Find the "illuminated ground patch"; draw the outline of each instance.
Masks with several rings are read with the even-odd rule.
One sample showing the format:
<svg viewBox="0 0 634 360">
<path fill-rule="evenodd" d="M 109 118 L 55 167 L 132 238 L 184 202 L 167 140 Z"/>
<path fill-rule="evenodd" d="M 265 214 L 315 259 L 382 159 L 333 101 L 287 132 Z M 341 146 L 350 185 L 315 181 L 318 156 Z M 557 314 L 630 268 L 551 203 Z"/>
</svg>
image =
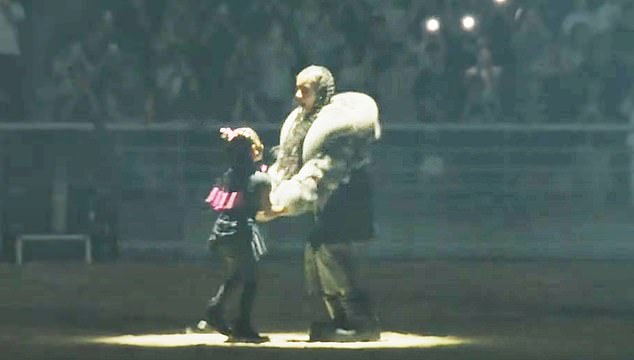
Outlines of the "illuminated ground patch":
<svg viewBox="0 0 634 360">
<path fill-rule="evenodd" d="M 227 343 L 225 336 L 218 334 L 201 334 L 197 333 L 187 334 L 161 334 L 127 335 L 107 337 L 89 338 L 87 342 L 115 345 L 150 347 L 179 347 L 198 346 L 202 345 L 216 347 L 257 347 L 280 348 L 339 348 L 343 349 L 394 348 L 425 348 L 443 346 L 454 346 L 469 343 L 469 340 L 456 337 L 446 337 L 428 336 L 391 332 L 382 332 L 380 341 L 370 342 L 353 342 L 349 343 L 327 342 L 308 342 L 308 337 L 306 333 L 263 333 L 271 338 L 271 341 L 259 344 L 239 343 Z"/>
</svg>

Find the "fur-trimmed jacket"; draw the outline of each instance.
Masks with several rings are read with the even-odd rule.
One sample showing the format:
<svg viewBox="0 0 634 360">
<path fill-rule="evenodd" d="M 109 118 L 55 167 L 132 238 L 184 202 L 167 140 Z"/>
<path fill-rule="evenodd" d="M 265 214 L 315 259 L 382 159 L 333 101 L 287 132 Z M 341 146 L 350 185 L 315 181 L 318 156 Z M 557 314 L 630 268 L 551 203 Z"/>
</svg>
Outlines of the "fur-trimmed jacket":
<svg viewBox="0 0 634 360">
<path fill-rule="evenodd" d="M 309 212 L 327 217 L 326 212 L 330 212 L 328 204 L 331 200 L 340 204 L 336 207 L 342 211 L 346 204 L 354 207 L 340 213 L 338 217 L 344 216 L 344 213 L 356 212 L 359 207 L 372 207 L 368 200 L 371 194 L 358 194 L 358 192 L 370 191 L 368 175 L 364 168 L 370 161 L 371 145 L 381 137 L 381 130 L 376 102 L 368 95 L 356 92 L 345 92 L 334 95 L 329 103 L 320 110 L 307 132 L 302 143 L 301 154 L 301 165 L 296 173 L 288 175 L 280 166 L 279 158 L 270 168 L 268 172 L 271 177 L 272 187 L 270 198 L 272 205 L 285 207 L 287 211 L 286 216 L 294 216 Z M 285 140 L 298 118 L 297 114 L 302 109 L 296 108 L 287 118 L 282 127 L 280 135 L 280 148 L 284 148 Z M 353 206 L 354 198 L 365 198 L 364 203 Z M 332 200 L 333 194 L 338 198 Z M 356 216 L 354 213 L 346 216 Z"/>
</svg>

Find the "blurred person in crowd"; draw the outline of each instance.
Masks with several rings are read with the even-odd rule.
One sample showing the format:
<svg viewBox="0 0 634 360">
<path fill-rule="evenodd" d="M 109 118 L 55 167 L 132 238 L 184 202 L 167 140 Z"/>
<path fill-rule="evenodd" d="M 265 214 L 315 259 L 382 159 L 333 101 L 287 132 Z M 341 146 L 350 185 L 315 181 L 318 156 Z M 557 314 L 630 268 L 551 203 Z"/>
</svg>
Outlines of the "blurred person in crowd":
<svg viewBox="0 0 634 360">
<path fill-rule="evenodd" d="M 594 32 L 593 28 L 582 22 L 580 22 L 573 26 L 569 33 L 563 33 L 560 39 L 561 51 L 560 55 L 565 63 L 571 66 L 564 72 L 560 73 L 559 77 L 546 82 L 546 93 L 550 102 L 551 116 L 568 121 L 574 121 L 580 109 L 578 104 L 586 99 L 587 94 L 592 96 L 590 97 L 600 96 L 603 88 L 603 84 L 598 84 L 598 89 L 592 89 L 587 86 L 587 81 L 595 81 L 600 78 L 596 76 L 589 76 L 583 67 L 588 61 L 591 50 L 593 46 Z"/>
<path fill-rule="evenodd" d="M 354 89 L 364 91 L 369 91 L 374 88 L 371 82 L 372 76 L 372 65 L 366 51 L 360 52 L 351 47 L 347 47 L 342 50 L 339 70 L 337 78 L 338 78 L 338 88 L 344 91 L 349 91 Z"/>
<path fill-rule="evenodd" d="M 74 120 L 81 116 L 93 118 L 99 116 L 100 112 L 99 102 L 95 90 L 96 66 L 89 59 L 85 52 L 81 42 L 77 41 L 72 43 L 53 59 L 53 80 L 56 84 L 54 111 L 54 120 L 63 122 Z"/>
<path fill-rule="evenodd" d="M 257 100 L 257 90 L 261 86 L 260 81 L 262 77 L 260 69 L 260 62 L 255 52 L 258 42 L 261 38 L 257 33 L 243 33 L 237 43 L 234 51 L 226 66 L 227 78 L 233 80 L 235 95 L 234 101 L 230 104 L 231 108 L 229 112 L 232 121 L 237 122 L 246 119 L 252 119 L 252 121 L 263 122 L 268 121 L 268 116 L 265 109 L 261 107 Z"/>
<path fill-rule="evenodd" d="M 437 17 L 430 17 L 428 18 L 422 18 L 419 22 L 416 36 L 410 36 L 407 42 L 407 51 L 412 52 L 416 56 L 417 66 L 421 69 L 429 68 L 432 64 L 432 54 L 430 54 L 430 48 L 437 49 L 444 53 L 447 51 L 447 43 L 445 35 L 444 26 Z"/>
<path fill-rule="evenodd" d="M 521 17 L 518 24 L 517 30 L 513 32 L 512 39 L 512 44 L 518 63 L 518 71 L 530 68 L 534 63 L 542 54 L 548 43 L 553 39 L 553 35 L 546 25 L 541 14 L 537 8 L 527 8 Z"/>
<path fill-rule="evenodd" d="M 494 2 L 490 1 L 489 11 L 483 20 L 485 22 L 482 26 L 482 34 L 488 41 L 492 55 L 498 65 L 504 68 L 500 82 L 500 92 L 501 110 L 504 115 L 515 115 L 517 110 L 516 97 L 516 56 L 512 41 L 513 33 L 516 29 L 515 14 L 517 7 L 513 1 L 491 4 Z"/>
<path fill-rule="evenodd" d="M 311 326 L 310 341 L 374 341 L 380 338 L 379 324 L 370 304 L 368 295 L 360 288 L 356 271 L 353 243 L 370 240 L 374 235 L 372 203 L 372 191 L 369 165 L 371 145 L 381 137 L 377 105 L 371 97 L 361 93 L 353 92 L 335 93 L 335 79 L 326 67 L 312 65 L 299 72 L 296 78 L 296 100 L 298 105 L 287 117 L 280 132 L 279 149 L 276 160 L 267 173 L 271 176 L 271 209 L 279 216 L 296 216 L 310 213 L 315 221 L 307 235 L 304 264 L 308 292 L 313 295 L 321 296 L 331 320 L 327 324 L 315 323 Z"/>
<path fill-rule="evenodd" d="M 460 22 L 460 19 L 463 14 L 461 12 L 462 6 L 464 5 L 462 1 L 456 0 L 440 0 L 438 9 L 440 13 L 440 20 L 448 38 L 456 37 L 460 37 L 462 34 L 462 30 Z"/>
<path fill-rule="evenodd" d="M 159 60 L 158 67 L 155 69 L 156 73 L 157 98 L 163 108 L 158 110 L 165 116 L 170 117 L 177 115 L 181 115 L 192 117 L 195 113 L 195 102 L 201 97 L 199 84 L 199 80 L 187 57 L 181 53 L 165 53 Z"/>
<path fill-rule="evenodd" d="M 393 1 L 378 1 L 372 9 L 372 16 L 382 16 L 385 20 L 385 30 L 387 31 L 387 35 L 401 46 L 406 38 L 409 24 L 415 19 L 412 18 L 416 15 L 414 4 L 417 3 L 410 0 L 397 0 Z"/>
<path fill-rule="evenodd" d="M 232 54 L 235 52 L 241 36 L 239 29 L 239 19 L 232 9 L 228 2 L 223 1 L 212 6 L 212 3 L 203 2 L 209 6 L 201 15 L 201 30 L 197 40 L 200 57 L 194 61 L 194 66 L 199 69 L 198 73 L 201 78 L 201 85 L 204 89 L 202 93 L 211 94 L 210 98 L 203 100 L 204 112 L 216 118 L 229 118 L 231 114 L 231 107 L 226 104 L 231 104 L 236 95 L 236 84 L 228 75 L 228 68 Z"/>
<path fill-rule="evenodd" d="M 634 83 L 629 89 L 628 93 L 626 95 L 623 99 L 619 107 L 620 114 L 626 119 L 628 123 L 634 125 Z"/>
<path fill-rule="evenodd" d="M 178 49 L 182 52 L 189 52 L 188 46 L 192 45 L 191 39 L 194 39 L 199 32 L 199 24 L 195 19 L 198 14 L 195 2 L 178 0 L 168 0 L 164 9 L 161 26 L 161 33 L 167 46 Z"/>
<path fill-rule="evenodd" d="M 328 61 L 332 61 L 333 57 L 338 49 L 338 46 L 343 44 L 345 40 L 343 36 L 336 25 L 334 17 L 337 13 L 328 14 L 323 8 L 323 3 L 316 1 L 305 1 L 299 3 L 293 12 L 292 25 L 297 34 L 297 41 L 301 46 L 301 52 L 307 61 L 316 62 L 320 59 Z"/>
<path fill-rule="evenodd" d="M 570 31 L 566 33 L 564 33 L 560 40 L 564 48 L 565 52 L 576 67 L 581 66 L 586 60 L 594 44 L 592 40 L 595 38 L 595 33 L 592 28 L 583 23 L 575 24 Z"/>
<path fill-rule="evenodd" d="M 466 70 L 465 75 L 466 97 L 463 115 L 463 119 L 469 121 L 493 121 L 498 120 L 501 108 L 499 91 L 502 68 L 495 64 L 490 49 L 486 47 L 482 47 L 479 52 L 476 64 Z"/>
<path fill-rule="evenodd" d="M 624 117 L 626 121 L 630 126 L 634 126 L 634 83 L 632 83 L 629 88 L 627 95 L 623 98 L 621 103 L 619 107 L 620 114 Z M 630 197 L 631 201 L 634 202 L 634 131 L 630 131 L 626 139 L 626 144 L 629 148 L 630 152 L 629 167 L 629 173 Z"/>
<path fill-rule="evenodd" d="M 614 119 L 620 116 L 619 109 L 620 102 L 627 92 L 630 80 L 628 75 L 627 68 L 617 60 L 613 48 L 613 36 L 612 32 L 601 32 L 593 37 L 589 53 L 578 72 L 587 86 L 589 82 L 596 82 L 600 83 L 602 89 L 599 100 L 601 112 L 610 119 Z"/>
<path fill-rule="evenodd" d="M 605 119 L 602 109 L 602 96 L 604 89 L 603 79 L 599 78 L 590 77 L 585 80 L 583 98 L 582 102 L 578 103 L 579 105 L 578 114 L 577 118 L 579 122 L 592 123 L 602 123 Z"/>
<path fill-rule="evenodd" d="M 508 3 L 488 7 L 490 10 L 486 17 L 486 22 L 483 26 L 483 34 L 489 41 L 491 52 L 497 63 L 506 68 L 513 65 L 515 61 L 515 55 L 512 43 L 512 37 L 515 30 L 514 16 L 514 12 L 517 8 Z"/>
<path fill-rule="evenodd" d="M 158 6 L 157 2 L 152 0 L 132 0 L 121 4 L 115 8 L 120 31 L 126 35 L 116 39 L 121 48 L 126 49 L 126 53 L 135 60 L 135 66 L 131 70 L 129 66 L 124 69 L 129 72 L 133 69 L 135 73 L 134 79 L 141 78 L 139 93 L 134 98 L 135 102 L 141 96 L 140 105 L 143 109 L 138 110 L 144 112 L 146 122 L 152 122 L 155 116 L 154 112 L 153 95 L 154 88 L 153 69 L 155 58 L 153 54 L 153 42 L 156 35 L 160 32 L 163 6 Z"/>
<path fill-rule="evenodd" d="M 261 78 L 258 82 L 257 93 L 257 99 L 263 109 L 265 109 L 268 115 L 266 120 L 271 121 L 279 116 L 292 104 L 287 95 L 292 92 L 293 76 L 293 70 L 297 61 L 297 57 L 290 42 L 286 37 L 282 22 L 275 18 L 273 18 L 264 34 L 264 38 L 257 43 L 255 50 L 256 57 L 260 60 L 262 69 Z"/>
<path fill-rule="evenodd" d="M 267 23 L 273 20 L 284 22 L 283 27 L 285 28 L 292 23 L 293 9 L 291 6 L 291 0 L 270 0 L 268 1 L 253 1 L 249 3 L 249 7 L 245 10 L 244 19 L 244 24 L 248 24 L 260 28 L 267 28 Z"/>
<path fill-rule="evenodd" d="M 24 117 L 24 107 L 22 83 L 23 82 L 22 75 L 21 51 L 19 41 L 19 25 L 26 17 L 24 9 L 20 2 L 13 0 L 0 0 L 0 112 L 0 117 L 15 119 Z"/>
<path fill-rule="evenodd" d="M 115 30 L 115 15 L 112 10 L 104 10 L 101 15 L 101 16 L 94 29 L 91 29 L 83 42 L 83 46 L 86 56 L 94 63 L 100 61 L 108 49 L 108 46 L 112 43 L 116 43 Z"/>
<path fill-rule="evenodd" d="M 335 69 L 337 65 L 336 61 L 338 53 L 345 47 L 345 38 L 336 25 L 334 15 L 327 12 L 321 12 L 317 26 L 309 29 L 308 38 L 300 38 L 300 43 L 304 44 L 304 53 L 309 62 L 325 64 Z"/>
<path fill-rule="evenodd" d="M 574 27 L 579 25 L 587 27 L 588 31 L 592 32 L 596 32 L 596 20 L 594 12 L 590 8 L 587 0 L 575 0 L 573 9 L 564 19 L 562 23 L 562 32 L 567 35 L 571 33 Z"/>
<path fill-rule="evenodd" d="M 378 74 L 387 69 L 391 60 L 392 55 L 397 48 L 395 41 L 390 37 L 386 27 L 386 22 L 383 16 L 378 15 L 372 17 L 370 25 L 369 41 L 368 46 L 368 53 L 374 71 Z"/>
<path fill-rule="evenodd" d="M 437 42 L 432 42 L 428 44 L 426 51 L 428 53 L 430 62 L 428 66 L 421 69 L 416 77 L 412 90 L 416 104 L 417 115 L 418 121 L 429 122 L 448 121 L 448 107 L 454 105 L 449 95 L 451 85 L 447 82 L 446 61 L 446 48 Z"/>
<path fill-rule="evenodd" d="M 371 12 L 371 7 L 367 2 L 361 1 L 342 1 L 335 4 L 336 7 L 334 11 L 336 20 L 337 27 L 345 37 L 346 49 L 350 49 L 356 53 L 366 53 L 369 39 Z"/>
<path fill-rule="evenodd" d="M 380 73 L 377 78 L 377 98 L 382 107 L 382 120 L 390 122 L 409 122 L 416 121 L 416 100 L 412 90 L 416 81 L 419 70 L 414 55 L 410 52 L 402 50 L 398 50 L 394 52 L 389 65 L 386 70 Z"/>
<path fill-rule="evenodd" d="M 595 27 L 598 32 L 602 33 L 612 31 L 613 28 L 617 26 L 620 21 L 622 15 L 623 7 L 624 0 L 606 0 L 596 9 L 594 18 L 595 22 Z"/>
<path fill-rule="evenodd" d="M 629 69 L 627 75 L 632 80 L 634 69 L 634 41 L 631 40 L 634 39 L 634 1 L 630 0 L 624 0 L 622 7 L 622 16 L 620 17 L 620 21 L 614 29 L 613 38 L 614 39 L 613 48 L 617 61 Z"/>
<path fill-rule="evenodd" d="M 517 29 L 512 33 L 511 43 L 516 59 L 514 81 L 518 116 L 526 122 L 540 122 L 543 115 L 542 90 L 543 84 L 536 68 L 541 67 L 536 64 L 545 58 L 547 46 L 553 39 L 553 35 L 546 25 L 539 9 L 530 7 L 524 10 L 518 10 L 521 15 L 518 19 Z"/>
<path fill-rule="evenodd" d="M 536 61 L 531 69 L 533 75 L 539 80 L 541 88 L 540 91 L 539 104 L 544 110 L 546 118 L 551 121 L 572 121 L 574 117 L 574 110 L 577 104 L 572 99 L 577 99 L 583 89 L 569 87 L 571 83 L 578 80 L 574 79 L 576 71 L 579 69 L 579 64 L 566 50 L 566 48 L 557 41 L 552 41 L 547 46 L 540 59 Z"/>
<path fill-rule="evenodd" d="M 106 53 L 97 67 L 97 75 L 96 88 L 104 115 L 111 120 L 120 120 L 124 119 L 128 120 L 141 114 L 142 110 L 139 106 L 143 101 L 143 80 L 131 58 L 127 53 L 124 53 L 116 43 L 110 43 Z"/>
</svg>

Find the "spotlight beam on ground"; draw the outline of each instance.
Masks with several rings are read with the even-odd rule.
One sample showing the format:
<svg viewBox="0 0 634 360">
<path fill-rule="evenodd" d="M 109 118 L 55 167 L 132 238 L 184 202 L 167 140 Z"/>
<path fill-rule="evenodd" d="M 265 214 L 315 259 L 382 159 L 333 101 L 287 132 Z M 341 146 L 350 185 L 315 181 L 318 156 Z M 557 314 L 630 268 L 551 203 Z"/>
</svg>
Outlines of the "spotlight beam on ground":
<svg viewBox="0 0 634 360">
<path fill-rule="evenodd" d="M 399 348 L 427 348 L 443 346 L 453 346 L 469 344 L 472 340 L 450 336 L 445 337 L 389 332 L 382 332 L 380 341 L 370 342 L 309 342 L 306 333 L 265 333 L 271 340 L 262 344 L 242 343 L 228 343 L 225 336 L 216 333 L 206 334 L 195 333 L 189 334 L 157 334 L 127 335 L 104 337 L 83 338 L 81 342 L 126 346 L 153 347 L 180 347 L 199 346 L 222 347 L 249 347 L 272 348 L 287 348 L 292 349 L 303 348 L 354 349 L 376 349 Z"/>
</svg>

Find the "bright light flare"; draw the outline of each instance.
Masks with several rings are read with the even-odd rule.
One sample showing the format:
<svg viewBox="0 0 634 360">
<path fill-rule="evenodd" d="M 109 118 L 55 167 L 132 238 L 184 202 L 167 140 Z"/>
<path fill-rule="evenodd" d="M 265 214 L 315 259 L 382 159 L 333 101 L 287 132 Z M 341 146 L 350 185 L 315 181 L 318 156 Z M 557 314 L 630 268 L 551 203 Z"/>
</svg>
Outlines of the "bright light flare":
<svg viewBox="0 0 634 360">
<path fill-rule="evenodd" d="M 471 31 L 475 28 L 476 24 L 476 20 L 474 16 L 470 15 L 466 15 L 462 17 L 461 22 L 462 28 L 466 31 Z"/>
<path fill-rule="evenodd" d="M 428 32 L 434 33 L 439 31 L 440 27 L 440 22 L 438 18 L 433 17 L 426 20 L 426 28 Z"/>
<path fill-rule="evenodd" d="M 497 5 L 501 6 L 506 4 L 509 2 L 506 0 L 493 0 L 496 6 Z"/>
<path fill-rule="evenodd" d="M 270 337 L 270 341 L 261 344 L 245 343 L 227 343 L 225 336 L 216 333 L 204 334 L 199 333 L 183 334 L 161 334 L 129 335 L 106 337 L 98 337 L 83 340 L 87 342 L 114 345 L 148 347 L 180 347 L 199 346 L 224 347 L 288 348 L 321 348 L 344 349 L 363 349 L 404 348 L 426 348 L 444 346 L 456 346 L 470 343 L 470 340 L 450 336 L 446 337 L 428 336 L 391 332 L 382 332 L 380 341 L 370 342 L 309 342 L 307 333 L 271 333 L 263 334 Z"/>
</svg>

